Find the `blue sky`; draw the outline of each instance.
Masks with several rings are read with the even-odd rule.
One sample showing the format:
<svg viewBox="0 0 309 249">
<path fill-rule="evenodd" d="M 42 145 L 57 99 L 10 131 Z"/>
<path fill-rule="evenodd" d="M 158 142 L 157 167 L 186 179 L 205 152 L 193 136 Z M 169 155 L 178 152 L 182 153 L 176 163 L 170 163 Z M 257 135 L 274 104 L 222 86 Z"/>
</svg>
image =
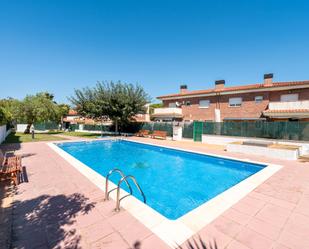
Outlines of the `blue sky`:
<svg viewBox="0 0 309 249">
<path fill-rule="evenodd" d="M 0 0 L 0 99 L 9 96 L 18 98 L 40 91 L 48 91 L 55 94 L 57 102 L 67 102 L 67 97 L 73 93 L 73 89 L 94 85 L 97 80 L 120 80 L 126 82 L 141 84 L 154 99 L 159 95 L 177 92 L 180 84 L 187 84 L 190 90 L 212 88 L 216 79 L 226 79 L 226 85 L 238 85 L 261 82 L 264 73 L 274 72 L 276 81 L 304 80 L 309 79 L 309 1 L 291 0 L 215 0 L 211 1 L 187 0 L 122 0 L 99 1 L 57 0 L 50 1 L 44 0 L 31 1 Z"/>
</svg>

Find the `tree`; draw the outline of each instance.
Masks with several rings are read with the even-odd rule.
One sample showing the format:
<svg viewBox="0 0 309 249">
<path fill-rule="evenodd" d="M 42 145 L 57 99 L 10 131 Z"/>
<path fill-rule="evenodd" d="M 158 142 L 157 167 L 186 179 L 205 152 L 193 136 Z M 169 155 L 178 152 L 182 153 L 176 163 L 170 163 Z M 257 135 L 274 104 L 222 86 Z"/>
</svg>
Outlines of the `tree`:
<svg viewBox="0 0 309 249">
<path fill-rule="evenodd" d="M 7 121 L 11 121 L 16 119 L 17 118 L 20 106 L 20 101 L 16 99 L 11 98 L 7 98 L 5 99 L 1 99 L 0 102 L 0 106 L 6 114 L 7 118 Z"/>
<path fill-rule="evenodd" d="M 6 123 L 8 119 L 7 114 L 4 108 L 2 107 L 0 107 L 0 126 L 6 124 Z"/>
<path fill-rule="evenodd" d="M 56 121 L 59 117 L 59 109 L 57 104 L 53 100 L 53 95 L 45 92 L 42 92 L 35 95 L 27 95 L 22 101 L 20 106 L 18 115 L 18 119 L 22 120 L 27 123 L 27 127 L 24 133 L 29 133 L 31 125 L 37 122 Z"/>
<path fill-rule="evenodd" d="M 57 107 L 57 121 L 60 121 L 62 124 L 63 120 L 62 122 L 63 117 L 69 113 L 70 107 L 69 105 L 65 104 L 58 104 Z"/>
<path fill-rule="evenodd" d="M 92 88 L 85 88 L 81 90 L 75 90 L 75 96 L 69 98 L 72 103 L 76 108 L 79 114 L 96 119 L 102 120 L 108 118 L 114 122 L 115 126 L 115 131 L 118 132 L 118 125 L 130 122 L 136 114 L 145 111 L 145 106 L 149 101 L 149 97 L 142 87 L 139 85 L 128 84 L 119 82 L 98 82 L 96 86 Z"/>
<path fill-rule="evenodd" d="M 153 103 L 155 104 L 151 104 L 149 107 L 150 111 L 149 109 L 150 114 L 153 114 L 154 113 L 154 109 L 158 108 L 162 108 L 163 106 L 163 104 L 161 103 Z"/>
</svg>

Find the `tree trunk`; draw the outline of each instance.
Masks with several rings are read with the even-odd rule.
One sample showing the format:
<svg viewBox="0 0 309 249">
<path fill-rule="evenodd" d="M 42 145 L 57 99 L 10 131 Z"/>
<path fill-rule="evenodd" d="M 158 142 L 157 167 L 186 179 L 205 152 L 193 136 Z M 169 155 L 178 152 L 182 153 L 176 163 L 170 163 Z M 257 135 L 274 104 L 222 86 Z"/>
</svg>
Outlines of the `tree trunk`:
<svg viewBox="0 0 309 249">
<path fill-rule="evenodd" d="M 24 134 L 30 134 L 30 129 L 32 124 L 27 124 L 27 126 L 24 132 Z"/>
<path fill-rule="evenodd" d="M 119 120 L 115 119 L 115 133 L 118 134 L 118 121 Z"/>
</svg>

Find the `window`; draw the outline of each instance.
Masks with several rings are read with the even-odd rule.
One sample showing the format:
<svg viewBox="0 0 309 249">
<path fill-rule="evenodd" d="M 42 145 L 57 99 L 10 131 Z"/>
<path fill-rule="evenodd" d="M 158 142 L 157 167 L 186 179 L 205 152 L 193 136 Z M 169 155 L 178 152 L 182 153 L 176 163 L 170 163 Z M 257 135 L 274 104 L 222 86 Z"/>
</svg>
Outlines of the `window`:
<svg viewBox="0 0 309 249">
<path fill-rule="evenodd" d="M 171 108 L 175 108 L 176 107 L 176 103 L 169 103 L 169 107 Z"/>
<path fill-rule="evenodd" d="M 285 95 L 281 95 L 280 101 L 284 102 L 297 101 L 298 101 L 298 94 L 283 94 Z"/>
<path fill-rule="evenodd" d="M 238 98 L 230 98 L 229 101 L 229 106 L 232 107 L 240 107 L 242 103 L 242 98 L 240 97 L 236 97 Z"/>
<path fill-rule="evenodd" d="M 209 108 L 210 104 L 210 100 L 200 100 L 199 103 L 199 108 Z"/>
<path fill-rule="evenodd" d="M 263 100 L 263 96 L 255 96 L 255 103 L 261 103 Z"/>
<path fill-rule="evenodd" d="M 191 104 L 191 102 L 190 101 L 186 101 L 185 104 L 186 106 L 190 106 Z"/>
</svg>

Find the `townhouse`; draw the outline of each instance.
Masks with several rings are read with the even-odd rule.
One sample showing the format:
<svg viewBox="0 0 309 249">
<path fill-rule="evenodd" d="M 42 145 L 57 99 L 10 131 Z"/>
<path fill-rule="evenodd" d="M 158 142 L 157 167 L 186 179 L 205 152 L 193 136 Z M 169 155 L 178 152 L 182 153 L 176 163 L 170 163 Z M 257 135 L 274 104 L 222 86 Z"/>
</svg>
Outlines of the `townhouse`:
<svg viewBox="0 0 309 249">
<path fill-rule="evenodd" d="M 232 120 L 237 121 L 247 120 L 248 121 L 262 120 L 279 121 L 309 120 L 309 80 L 305 81 L 279 82 L 273 82 L 273 74 L 265 74 L 263 83 L 238 86 L 227 87 L 224 80 L 219 80 L 215 82 L 215 87 L 212 89 L 189 91 L 186 85 L 181 85 L 179 93 L 172 94 L 156 97 L 161 100 L 164 106 L 163 108 L 157 108 L 151 117 L 154 121 L 192 121 L 196 120 L 203 121 L 214 121 L 219 122 Z"/>
</svg>

